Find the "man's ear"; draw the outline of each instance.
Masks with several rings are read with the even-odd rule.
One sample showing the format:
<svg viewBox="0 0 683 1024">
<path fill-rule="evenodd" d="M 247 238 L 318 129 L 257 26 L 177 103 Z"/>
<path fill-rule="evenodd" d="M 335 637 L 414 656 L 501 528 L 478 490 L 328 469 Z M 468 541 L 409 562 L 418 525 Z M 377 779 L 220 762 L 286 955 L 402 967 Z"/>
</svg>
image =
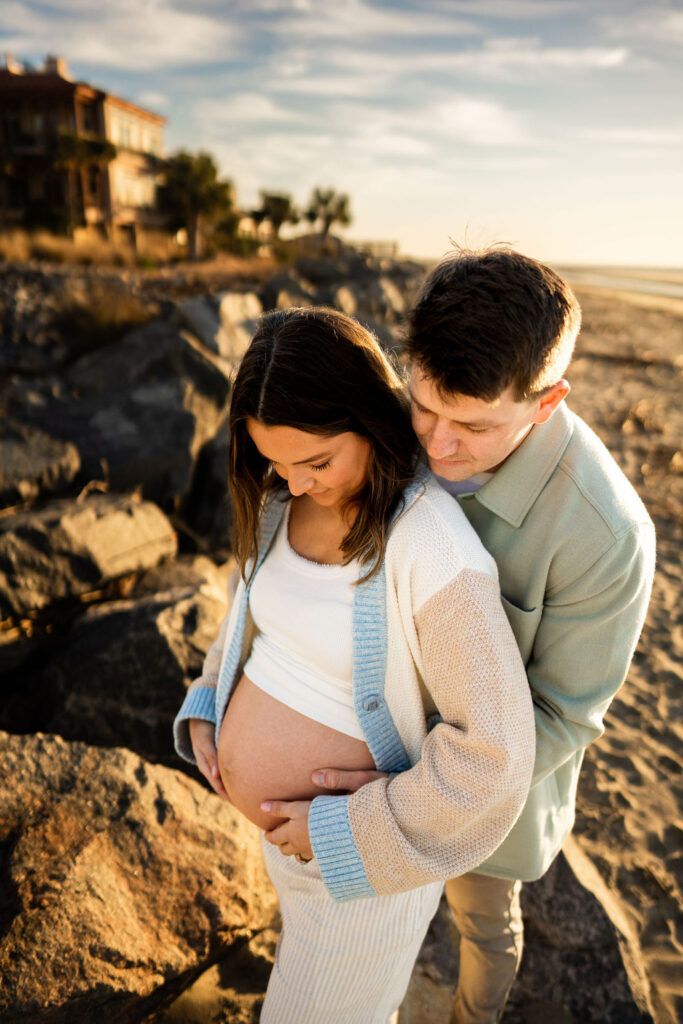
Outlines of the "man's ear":
<svg viewBox="0 0 683 1024">
<path fill-rule="evenodd" d="M 539 424 L 548 421 L 555 410 L 568 394 L 570 391 L 570 384 L 564 379 L 562 379 L 542 394 L 538 401 L 538 410 L 532 422 Z"/>
</svg>

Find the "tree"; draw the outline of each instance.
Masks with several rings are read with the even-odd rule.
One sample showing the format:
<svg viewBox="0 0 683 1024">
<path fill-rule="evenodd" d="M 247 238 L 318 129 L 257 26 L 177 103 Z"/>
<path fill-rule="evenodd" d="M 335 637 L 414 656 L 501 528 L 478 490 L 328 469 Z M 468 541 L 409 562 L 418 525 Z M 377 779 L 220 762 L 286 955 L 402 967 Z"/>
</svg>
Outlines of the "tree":
<svg viewBox="0 0 683 1024">
<path fill-rule="evenodd" d="M 321 227 L 321 232 L 325 237 L 329 232 L 331 227 L 335 222 L 345 226 L 351 223 L 352 218 L 350 210 L 350 203 L 348 195 L 336 192 L 332 189 L 315 188 L 311 195 L 305 215 L 307 220 L 313 225 L 319 220 Z"/>
<path fill-rule="evenodd" d="M 298 224 L 300 216 L 289 194 L 283 193 L 268 193 L 261 190 L 261 208 L 252 212 L 252 217 L 257 224 L 265 220 L 271 224 L 274 236 L 278 238 L 281 227 L 285 223 Z"/>
<path fill-rule="evenodd" d="M 168 214 L 177 228 L 183 227 L 187 231 L 189 256 L 194 259 L 201 254 L 203 234 L 207 227 L 225 217 L 234 206 L 234 189 L 230 180 L 219 180 L 217 168 L 211 154 L 201 151 L 195 154 L 180 149 L 165 161 L 164 182 L 159 189 L 158 200 L 160 209 Z"/>
<path fill-rule="evenodd" d="M 93 165 L 101 167 L 115 159 L 117 152 L 116 146 L 106 139 L 97 137 L 86 137 L 61 130 L 57 137 L 52 155 L 52 163 L 55 169 L 67 172 L 67 187 L 69 218 L 69 234 L 73 234 L 76 224 L 77 208 L 82 205 L 85 192 L 84 179 L 87 168 Z M 76 186 L 80 178 L 80 199 Z M 82 215 L 82 209 L 77 211 Z"/>
</svg>

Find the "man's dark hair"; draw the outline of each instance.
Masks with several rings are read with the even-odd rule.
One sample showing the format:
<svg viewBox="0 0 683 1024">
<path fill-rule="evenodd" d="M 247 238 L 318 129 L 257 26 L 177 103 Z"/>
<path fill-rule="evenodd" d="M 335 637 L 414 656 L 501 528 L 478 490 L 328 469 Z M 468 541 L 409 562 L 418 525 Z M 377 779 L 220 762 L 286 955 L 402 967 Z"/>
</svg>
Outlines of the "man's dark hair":
<svg viewBox="0 0 683 1024">
<path fill-rule="evenodd" d="M 457 393 L 492 401 L 511 385 L 517 402 L 540 394 L 561 379 L 570 361 L 581 321 L 580 307 L 570 287 L 550 268 L 513 250 L 498 246 L 478 251 L 461 249 L 446 258 L 428 275 L 408 318 L 407 350 L 411 359 L 434 383 L 441 394 Z"/>
</svg>

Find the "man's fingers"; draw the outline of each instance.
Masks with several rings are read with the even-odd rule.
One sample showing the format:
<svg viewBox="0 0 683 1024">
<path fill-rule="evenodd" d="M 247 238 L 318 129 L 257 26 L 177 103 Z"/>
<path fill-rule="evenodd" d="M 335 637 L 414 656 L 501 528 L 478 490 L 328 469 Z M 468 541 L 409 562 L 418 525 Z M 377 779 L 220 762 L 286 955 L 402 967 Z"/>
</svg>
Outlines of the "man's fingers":
<svg viewBox="0 0 683 1024">
<path fill-rule="evenodd" d="M 327 768 L 315 771 L 312 775 L 312 781 L 321 788 L 354 792 L 368 783 L 380 778 L 387 777 L 387 773 L 380 772 L 375 770 L 365 770 L 351 771 Z"/>
</svg>

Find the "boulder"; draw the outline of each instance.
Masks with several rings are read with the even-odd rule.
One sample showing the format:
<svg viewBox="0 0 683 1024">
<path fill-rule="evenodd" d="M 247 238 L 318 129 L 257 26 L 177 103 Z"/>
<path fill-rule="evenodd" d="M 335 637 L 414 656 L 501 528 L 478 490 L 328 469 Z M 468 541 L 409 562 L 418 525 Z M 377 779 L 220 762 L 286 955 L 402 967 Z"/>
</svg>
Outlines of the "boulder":
<svg viewBox="0 0 683 1024">
<path fill-rule="evenodd" d="M 231 548 L 231 538 L 233 523 L 233 509 L 228 487 L 229 446 L 230 440 L 229 422 L 227 416 L 215 436 L 204 445 L 197 457 L 191 493 L 181 508 L 182 519 L 195 536 L 204 540 L 212 555 L 227 558 Z"/>
<path fill-rule="evenodd" d="M 219 296 L 218 312 L 221 326 L 216 339 L 217 350 L 222 357 L 232 363 L 237 362 L 244 354 L 255 332 L 259 318 L 264 310 L 256 293 L 226 292 Z"/>
<path fill-rule="evenodd" d="M 217 960 L 239 955 L 274 916 L 274 898 L 262 865 L 257 830 L 207 788 L 177 772 L 148 764 L 127 750 L 102 750 L 44 735 L 24 737 L 1 735 L 4 771 L 0 783 L 0 833 L 3 899 L 0 905 L 0 928 L 4 939 L 0 951 L 0 1024 L 90 1024 L 99 1019 L 111 1024 L 137 1024 L 154 1010 L 167 1003 Z"/>
<path fill-rule="evenodd" d="M 240 359 L 254 334 L 257 322 L 263 310 L 260 298 L 253 292 L 246 293 L 228 291 L 215 295 L 195 296 L 184 300 L 177 306 L 176 318 L 192 332 L 207 349 L 223 358 L 231 365 Z"/>
<path fill-rule="evenodd" d="M 152 760 L 178 766 L 172 739 L 172 724 L 190 681 L 200 675 L 205 655 L 216 638 L 227 607 L 227 584 L 223 590 L 209 583 L 181 587 L 148 596 L 109 602 L 88 609 L 69 630 L 60 649 L 52 651 L 45 669 L 32 680 L 25 715 L 33 715 L 24 727 L 29 731 L 55 732 L 70 740 L 83 740 L 98 745 L 127 747 Z M 42 695 L 37 707 L 35 693 Z"/>
<path fill-rule="evenodd" d="M 76 447 L 69 442 L 54 439 L 43 431 L 7 417 L 0 417 L 0 508 L 35 498 L 44 493 L 63 490 L 74 478 L 80 468 L 80 458 Z"/>
<path fill-rule="evenodd" d="M 190 490 L 196 456 L 202 445 L 213 436 L 224 417 L 230 391 L 230 366 L 204 349 L 194 339 L 159 320 L 77 360 L 66 373 L 63 390 L 16 387 L 8 399 L 12 410 L 20 420 L 36 425 L 54 437 L 73 442 L 80 452 L 83 480 L 107 480 L 112 488 L 122 490 L 142 484 L 144 494 L 172 511 Z"/>
<path fill-rule="evenodd" d="M 262 290 L 261 296 L 264 311 L 294 307 L 310 306 L 316 302 L 315 294 L 299 275 L 292 271 L 284 271 L 269 278 Z"/>
<path fill-rule="evenodd" d="M 176 536 L 164 514 L 154 504 L 129 496 L 92 494 L 81 500 L 55 499 L 43 508 L 23 510 L 0 519 L 0 618 L 19 618 L 60 601 L 76 598 L 101 587 L 107 581 L 149 568 L 176 554 Z"/>
</svg>

